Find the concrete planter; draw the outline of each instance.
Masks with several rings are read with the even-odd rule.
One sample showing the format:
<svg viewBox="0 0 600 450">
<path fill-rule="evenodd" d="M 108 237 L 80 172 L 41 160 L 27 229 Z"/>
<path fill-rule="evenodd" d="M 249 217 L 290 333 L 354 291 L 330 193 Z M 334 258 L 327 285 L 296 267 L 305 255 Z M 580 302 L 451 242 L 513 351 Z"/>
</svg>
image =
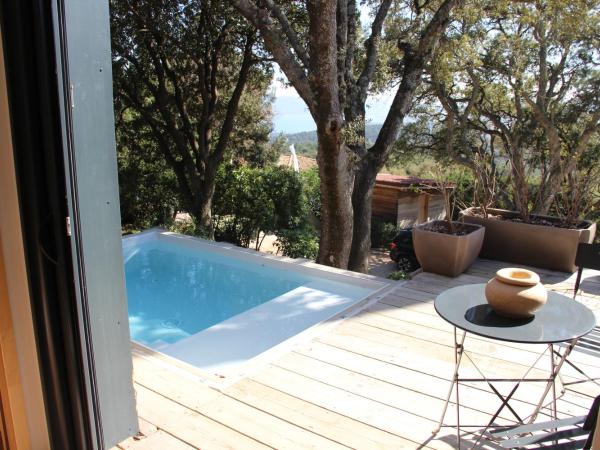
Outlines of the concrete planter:
<svg viewBox="0 0 600 450">
<path fill-rule="evenodd" d="M 485 229 L 479 225 L 472 225 L 472 231 L 468 234 L 459 236 L 431 231 L 427 229 L 430 225 L 441 221 L 431 221 L 413 228 L 413 241 L 415 254 L 424 272 L 430 272 L 452 277 L 456 277 L 467 269 L 477 257 L 483 244 Z"/>
<path fill-rule="evenodd" d="M 461 212 L 462 220 L 466 223 L 483 225 L 486 229 L 485 237 L 480 256 L 485 258 L 516 263 L 565 272 L 572 272 L 576 270 L 575 259 L 578 243 L 592 243 L 596 233 L 596 223 L 586 221 L 589 227 L 581 229 L 568 229 L 542 225 L 530 224 L 492 218 L 485 218 L 476 216 L 477 208 L 470 208 Z M 517 212 L 498 209 L 489 209 L 491 214 L 508 218 L 519 217 Z M 547 218 L 553 220 L 552 216 Z"/>
</svg>

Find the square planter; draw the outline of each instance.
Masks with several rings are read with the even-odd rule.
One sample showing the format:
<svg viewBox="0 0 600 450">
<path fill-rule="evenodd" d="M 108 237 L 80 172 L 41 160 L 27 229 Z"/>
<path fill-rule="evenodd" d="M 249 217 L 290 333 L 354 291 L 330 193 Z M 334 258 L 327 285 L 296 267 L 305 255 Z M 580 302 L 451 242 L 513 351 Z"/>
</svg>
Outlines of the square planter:
<svg viewBox="0 0 600 450">
<path fill-rule="evenodd" d="M 413 242 L 416 255 L 423 271 L 430 272 L 452 277 L 456 277 L 467 269 L 478 256 L 483 243 L 485 230 L 481 225 L 470 225 L 472 231 L 464 235 L 451 235 L 426 229 L 433 224 L 444 221 L 431 221 L 413 228 Z"/>
<path fill-rule="evenodd" d="M 575 259 L 578 243 L 592 243 L 596 233 L 596 224 L 587 220 L 587 228 L 571 229 L 517 222 L 490 217 L 486 218 L 476 215 L 478 208 L 470 208 L 460 212 L 462 219 L 465 223 L 484 225 L 486 229 L 485 237 L 480 256 L 484 258 L 509 262 L 566 272 L 572 272 L 576 270 Z M 492 214 L 510 219 L 518 216 L 517 212 L 499 209 L 489 209 Z M 549 220 L 555 220 L 557 218 L 541 216 Z"/>
</svg>

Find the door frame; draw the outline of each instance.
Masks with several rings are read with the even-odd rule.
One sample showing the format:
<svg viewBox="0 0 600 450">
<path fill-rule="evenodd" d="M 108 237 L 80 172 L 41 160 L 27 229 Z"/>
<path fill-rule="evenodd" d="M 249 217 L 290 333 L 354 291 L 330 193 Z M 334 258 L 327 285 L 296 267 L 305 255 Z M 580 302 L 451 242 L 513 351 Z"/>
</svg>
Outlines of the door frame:
<svg viewBox="0 0 600 450">
<path fill-rule="evenodd" d="M 97 0 L 68 3 L 64 0 L 21 0 L 0 2 L 0 26 L 2 33 L 8 103 L 12 135 L 14 177 L 18 198 L 15 211 L 7 215 L 21 219 L 17 232 L 21 238 L 25 264 L 24 272 L 29 294 L 30 319 L 37 363 L 33 369 L 37 374 L 43 401 L 38 413 L 44 416 L 45 426 L 29 430 L 29 437 L 45 433 L 48 445 L 31 445 L 31 448 L 84 449 L 101 449 L 110 444 L 104 440 L 92 344 L 93 322 L 87 302 L 86 278 L 82 257 L 79 217 L 72 217 L 72 211 L 77 211 L 78 200 L 73 191 L 75 157 L 72 102 L 72 85 L 69 79 L 67 29 L 80 29 L 82 17 L 67 17 L 66 10 L 98 7 Z M 103 102 L 112 101 L 104 90 L 99 94 Z M 101 0 L 102 7 L 108 9 L 108 0 Z M 119 398 L 109 406 L 119 407 Z M 99 20 L 92 14 L 86 20 Z M 20 347 L 17 355 L 24 356 Z"/>
</svg>

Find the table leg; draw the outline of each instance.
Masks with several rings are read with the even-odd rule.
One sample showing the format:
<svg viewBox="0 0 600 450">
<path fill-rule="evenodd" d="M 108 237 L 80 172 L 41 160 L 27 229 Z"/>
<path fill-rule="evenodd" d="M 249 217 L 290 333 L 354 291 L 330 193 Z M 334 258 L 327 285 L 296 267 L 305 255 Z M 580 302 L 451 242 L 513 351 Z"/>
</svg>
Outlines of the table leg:
<svg viewBox="0 0 600 450">
<path fill-rule="evenodd" d="M 551 415 L 555 420 L 557 416 L 557 396 L 555 383 L 562 367 L 575 344 L 576 340 L 570 342 L 563 354 L 555 352 L 553 344 L 549 344 L 547 349 L 551 359 L 550 376 L 544 379 L 526 378 L 529 373 L 542 358 L 546 352 L 542 352 L 520 379 L 489 379 L 478 369 L 476 364 L 472 361 L 482 378 L 466 378 L 461 381 L 486 382 L 492 390 L 501 400 L 502 404 L 480 434 L 473 447 L 474 449 L 503 408 L 508 407 L 519 422 L 524 423 L 523 419 L 513 410 L 509 403 L 513 395 L 522 382 L 546 382 L 544 393 L 529 419 L 528 423 L 533 423 L 543 406 L 546 398 L 552 389 Z M 465 353 L 464 346 L 466 331 L 460 337 L 455 326 L 454 329 L 454 351 L 455 361 L 454 372 L 438 425 L 432 432 L 436 435 L 444 425 L 444 421 L 453 391 L 456 385 L 456 423 L 458 450 L 461 446 L 460 396 L 459 387 L 460 383 L 459 370 L 463 356 L 470 357 Z M 491 381 L 517 382 L 507 397 L 502 396 L 493 385 Z M 555 361 L 555 354 L 561 357 Z"/>
<path fill-rule="evenodd" d="M 457 420 L 457 432 L 458 448 L 460 449 L 461 442 L 460 429 L 460 409 L 459 386 L 458 379 L 459 375 L 459 371 L 464 349 L 464 343 L 466 336 L 466 332 L 463 332 L 459 340 L 457 330 L 458 328 L 454 327 L 454 353 L 455 361 L 454 372 L 439 422 L 437 426 L 433 431 L 433 434 L 437 434 L 442 427 L 454 387 L 456 386 L 456 398 Z"/>
<path fill-rule="evenodd" d="M 555 384 L 561 369 L 566 360 L 577 341 L 577 339 L 571 341 L 558 361 L 554 360 L 555 356 L 553 344 L 548 344 L 551 360 L 551 373 L 543 393 L 537 405 L 528 422 L 529 423 L 533 423 L 537 417 L 543 405 L 544 401 L 551 389 L 553 390 L 553 397 L 551 410 L 553 418 L 556 419 L 557 413 L 557 400 Z"/>
<path fill-rule="evenodd" d="M 456 384 L 455 382 L 456 394 L 456 412 L 457 434 L 457 440 L 458 450 L 462 449 L 461 448 L 461 438 L 460 415 L 460 408 L 459 385 L 460 387 L 459 378 L 459 372 L 460 360 L 462 357 L 463 351 L 463 347 L 462 342 L 458 349 L 458 350 L 461 353 L 457 356 L 455 351 L 455 363 L 456 367 L 455 374 Z M 456 342 L 456 327 L 455 329 L 455 344 Z M 464 342 L 464 336 L 463 338 L 463 344 Z"/>
<path fill-rule="evenodd" d="M 553 378 L 552 383 L 552 406 L 551 411 L 553 420 L 557 420 L 557 407 L 556 384 L 556 377 L 551 377 Z M 550 357 L 551 365 L 551 374 L 559 374 L 555 371 L 556 367 L 554 355 L 554 348 L 553 344 L 549 344 Z"/>
</svg>

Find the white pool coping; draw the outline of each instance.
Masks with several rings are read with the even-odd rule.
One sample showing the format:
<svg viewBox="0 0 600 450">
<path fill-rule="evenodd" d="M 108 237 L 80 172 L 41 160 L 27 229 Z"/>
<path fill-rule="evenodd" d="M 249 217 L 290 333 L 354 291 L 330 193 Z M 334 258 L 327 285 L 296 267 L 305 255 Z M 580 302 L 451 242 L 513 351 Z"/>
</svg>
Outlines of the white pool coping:
<svg viewBox="0 0 600 450">
<path fill-rule="evenodd" d="M 256 367 L 274 359 L 279 355 L 291 350 L 293 346 L 305 341 L 324 329 L 334 325 L 380 299 L 389 288 L 399 286 L 396 282 L 373 276 L 320 265 L 304 259 L 295 259 L 262 253 L 230 244 L 210 241 L 157 229 L 152 229 L 141 233 L 123 237 L 123 248 L 152 240 L 158 240 L 240 259 L 252 264 L 274 267 L 319 278 L 282 295 L 172 344 L 166 346 L 157 351 L 135 342 L 135 347 L 146 357 L 158 357 L 165 363 L 174 363 L 181 368 L 191 369 L 193 373 L 206 381 L 216 383 L 221 387 L 226 380 L 228 384 L 246 376 Z M 359 299 L 348 298 L 356 287 L 371 290 Z M 335 294 L 324 290 L 332 288 L 328 281 L 337 282 Z"/>
</svg>

